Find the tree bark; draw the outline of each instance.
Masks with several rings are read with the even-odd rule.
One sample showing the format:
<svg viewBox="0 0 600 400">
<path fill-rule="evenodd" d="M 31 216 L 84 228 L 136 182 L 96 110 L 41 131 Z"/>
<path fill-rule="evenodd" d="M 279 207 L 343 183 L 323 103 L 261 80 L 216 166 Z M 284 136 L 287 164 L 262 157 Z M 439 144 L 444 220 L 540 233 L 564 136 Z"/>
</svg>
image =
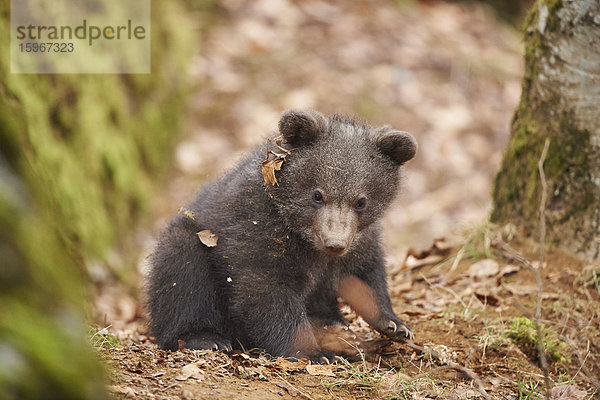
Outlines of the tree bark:
<svg viewBox="0 0 600 400">
<path fill-rule="evenodd" d="M 599 259 L 600 255 L 600 2 L 596 0 L 538 0 L 530 12 L 526 22 L 525 72 L 520 103 L 513 119 L 510 140 L 504 152 L 502 163 L 494 184 L 492 221 L 503 223 L 512 222 L 532 233 L 539 232 L 539 206 L 541 187 L 537 165 L 545 139 L 549 138 L 551 143 L 545 165 L 545 172 L 548 183 L 548 200 L 545 211 L 549 241 L 582 255 L 589 259 Z"/>
</svg>

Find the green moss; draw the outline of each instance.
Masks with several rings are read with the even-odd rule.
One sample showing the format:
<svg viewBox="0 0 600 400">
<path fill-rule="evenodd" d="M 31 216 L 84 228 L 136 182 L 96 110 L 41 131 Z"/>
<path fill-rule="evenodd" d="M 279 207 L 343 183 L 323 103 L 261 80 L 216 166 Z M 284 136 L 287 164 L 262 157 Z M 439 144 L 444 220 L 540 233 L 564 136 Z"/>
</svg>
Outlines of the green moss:
<svg viewBox="0 0 600 400">
<path fill-rule="evenodd" d="M 541 98 L 534 89 L 533 84 L 538 75 L 538 61 L 545 57 L 549 49 L 547 45 L 551 33 L 559 29 L 560 22 L 556 13 L 562 6 L 561 0 L 547 0 L 543 3 L 549 11 L 543 36 L 537 29 L 537 21 L 539 17 L 539 7 L 537 2 L 532 8 L 526 21 L 525 66 L 521 99 L 515 114 L 511 129 L 511 138 L 504 152 L 501 167 L 496 177 L 493 188 L 494 208 L 490 219 L 495 222 L 512 222 L 525 226 L 531 233 L 537 229 L 541 188 L 538 165 L 545 139 L 550 138 L 550 147 L 543 166 L 548 184 L 548 201 L 546 209 L 561 209 L 560 213 L 552 214 L 548 221 L 550 226 L 548 239 L 555 242 L 559 240 L 561 233 L 560 223 L 574 216 L 589 213 L 595 202 L 593 184 L 590 177 L 588 159 L 591 146 L 589 132 L 576 129 L 571 111 L 562 106 L 559 97 Z M 549 117 L 548 110 L 553 110 L 552 117 Z"/>
<path fill-rule="evenodd" d="M 522 348 L 524 352 L 537 360 L 537 349 L 538 335 L 534 322 L 525 317 L 517 317 L 512 320 L 511 324 L 506 333 L 507 336 L 513 340 L 516 344 Z M 542 332 L 544 348 L 551 360 L 559 362 L 570 362 L 568 355 L 568 348 L 567 344 L 560 340 L 556 332 L 540 322 L 540 329 Z"/>
<path fill-rule="evenodd" d="M 120 341 L 113 335 L 108 332 L 106 328 L 90 327 L 88 335 L 94 348 L 101 349 L 111 349 L 120 347 L 121 345 Z"/>
<path fill-rule="evenodd" d="M 186 22 L 182 11 L 174 2 L 153 3 L 152 75 L 16 75 L 8 73 L 8 51 L 0 61 L 0 74 L 6 77 L 0 84 L 0 102 L 11 106 L 0 111 L 0 119 L 4 124 L 0 142 L 11 142 L 9 158 L 17 170 L 24 171 L 27 184 L 46 211 L 55 216 L 53 225 L 67 247 L 80 259 L 102 258 L 107 248 L 131 223 L 145 207 L 152 183 L 160 176 L 170 155 L 169 149 L 178 130 L 178 118 L 186 91 L 185 72 L 187 60 L 194 48 L 190 29 L 184 29 Z M 0 33 L 5 40 L 9 37 L 7 24 L 1 24 Z"/>
<path fill-rule="evenodd" d="M 61 75 L 9 74 L 9 51 L 0 54 L 0 213 L 0 398 L 104 399 L 102 369 L 86 338 L 83 310 L 88 296 L 86 262 L 93 259 L 102 259 L 110 246 L 125 235 L 143 211 L 153 191 L 153 184 L 163 176 L 179 128 L 178 124 L 187 91 L 186 72 L 189 59 L 194 52 L 195 32 L 180 2 L 152 2 L 152 74 L 142 75 Z M 9 5 L 3 1 L 0 5 L 0 44 L 9 49 Z"/>
</svg>

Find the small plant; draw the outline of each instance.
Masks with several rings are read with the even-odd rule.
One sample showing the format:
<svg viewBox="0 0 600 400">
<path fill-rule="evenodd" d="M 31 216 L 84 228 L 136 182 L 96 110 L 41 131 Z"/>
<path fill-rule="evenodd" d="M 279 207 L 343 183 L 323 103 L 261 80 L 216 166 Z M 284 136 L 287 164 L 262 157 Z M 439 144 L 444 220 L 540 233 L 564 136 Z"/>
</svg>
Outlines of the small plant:
<svg viewBox="0 0 600 400">
<path fill-rule="evenodd" d="M 89 334 L 90 340 L 94 348 L 101 349 L 109 349 L 116 348 L 120 347 L 120 343 L 118 339 L 113 335 L 109 333 L 108 329 L 110 326 L 104 328 L 90 327 L 88 334 Z"/>
<path fill-rule="evenodd" d="M 537 390 L 539 385 L 536 381 L 535 383 L 530 377 L 528 383 L 525 377 L 517 375 L 516 380 L 517 381 L 518 395 L 517 399 L 520 400 L 540 399 L 543 397 Z"/>
<path fill-rule="evenodd" d="M 515 317 L 512 322 L 506 333 L 508 337 L 514 341 L 525 353 L 536 359 L 538 358 L 536 347 L 538 336 L 535 324 L 529 319 L 525 317 Z M 567 344 L 560 340 L 556 332 L 540 322 L 540 328 L 543 334 L 543 345 L 544 349 L 551 359 L 558 362 L 570 362 L 567 353 L 568 348 Z"/>
</svg>

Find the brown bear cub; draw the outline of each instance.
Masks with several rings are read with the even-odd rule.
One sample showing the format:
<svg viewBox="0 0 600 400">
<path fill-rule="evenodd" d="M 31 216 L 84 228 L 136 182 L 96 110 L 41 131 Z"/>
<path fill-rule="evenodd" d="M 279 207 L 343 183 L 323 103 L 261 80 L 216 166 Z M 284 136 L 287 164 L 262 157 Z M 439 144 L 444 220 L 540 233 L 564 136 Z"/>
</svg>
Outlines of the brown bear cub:
<svg viewBox="0 0 600 400">
<path fill-rule="evenodd" d="M 147 292 L 151 331 L 162 348 L 176 350 L 181 339 L 189 349 L 263 348 L 273 356 L 305 357 L 318 362 L 334 355 L 320 345 L 318 333 L 331 326 L 343 326 L 347 323 L 339 312 L 338 297 L 342 298 L 377 331 L 395 340 L 412 339 L 413 333 L 393 312 L 388 294 L 381 241 L 380 218 L 398 191 L 400 166 L 415 156 L 417 144 L 410 134 L 386 126 L 373 128 L 361 121 L 337 115 L 329 116 L 313 111 L 288 110 L 282 114 L 279 124 L 282 141 L 264 143 L 240 161 L 238 165 L 200 191 L 189 205 L 173 219 L 162 233 L 151 256 Z M 268 150 L 285 156 L 275 172 L 277 182 L 266 186 L 261 167 Z M 198 232 L 208 230 L 218 236 L 217 246 L 209 247 L 199 240 Z"/>
</svg>

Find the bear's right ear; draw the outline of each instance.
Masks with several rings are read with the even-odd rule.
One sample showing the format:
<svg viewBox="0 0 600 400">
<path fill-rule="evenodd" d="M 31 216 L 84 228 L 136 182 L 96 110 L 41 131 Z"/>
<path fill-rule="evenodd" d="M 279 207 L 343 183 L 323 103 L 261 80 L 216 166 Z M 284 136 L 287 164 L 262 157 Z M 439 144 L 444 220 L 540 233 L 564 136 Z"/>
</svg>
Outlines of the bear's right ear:
<svg viewBox="0 0 600 400">
<path fill-rule="evenodd" d="M 282 113 L 279 123 L 279 130 L 285 141 L 293 146 L 309 145 L 315 141 L 322 131 L 326 129 L 327 123 L 326 117 L 321 113 L 314 111 L 304 111 L 289 109 Z"/>
<path fill-rule="evenodd" d="M 379 131 L 376 140 L 377 146 L 382 153 L 396 163 L 401 165 L 413 158 L 415 156 L 417 149 L 417 143 L 413 136 L 407 132 L 393 130 L 390 126 L 385 126 L 377 130 Z"/>
</svg>

